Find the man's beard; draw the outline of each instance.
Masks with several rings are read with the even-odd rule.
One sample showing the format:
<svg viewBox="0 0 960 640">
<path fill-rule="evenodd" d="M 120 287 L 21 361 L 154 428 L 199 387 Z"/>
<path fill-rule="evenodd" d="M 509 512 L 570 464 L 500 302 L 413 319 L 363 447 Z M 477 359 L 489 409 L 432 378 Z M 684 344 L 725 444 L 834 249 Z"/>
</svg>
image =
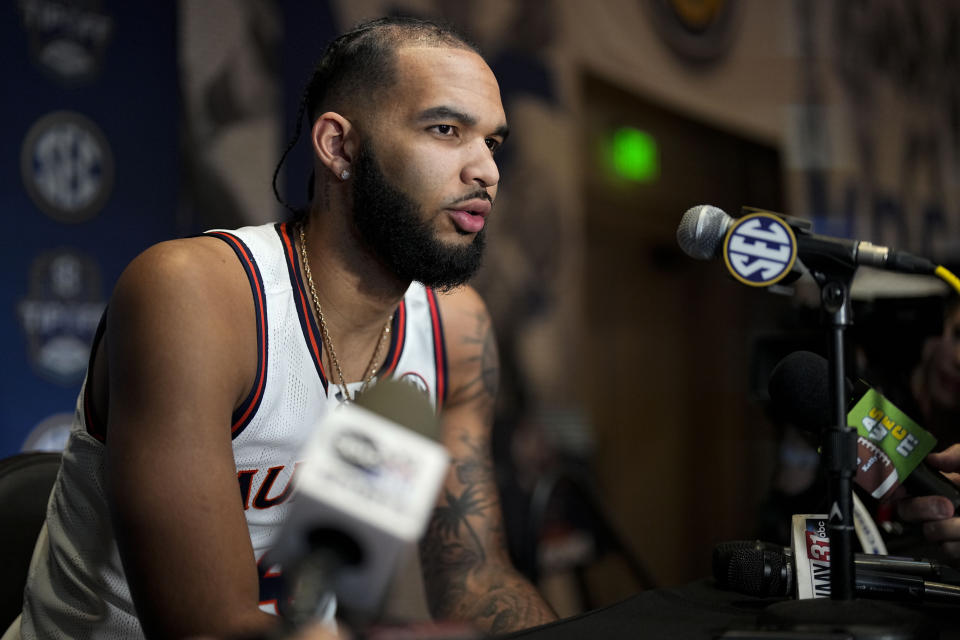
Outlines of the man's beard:
<svg viewBox="0 0 960 640">
<path fill-rule="evenodd" d="M 424 285 L 440 289 L 450 289 L 466 283 L 480 267 L 485 242 L 484 229 L 477 233 L 471 243 L 464 246 L 448 246 L 440 241 L 431 225 L 431 220 L 425 219 L 422 208 L 402 191 L 390 184 L 380 169 L 369 140 L 364 140 L 354 166 L 353 201 L 353 220 L 361 239 L 379 260 L 383 263 L 400 279 L 420 282 Z"/>
</svg>

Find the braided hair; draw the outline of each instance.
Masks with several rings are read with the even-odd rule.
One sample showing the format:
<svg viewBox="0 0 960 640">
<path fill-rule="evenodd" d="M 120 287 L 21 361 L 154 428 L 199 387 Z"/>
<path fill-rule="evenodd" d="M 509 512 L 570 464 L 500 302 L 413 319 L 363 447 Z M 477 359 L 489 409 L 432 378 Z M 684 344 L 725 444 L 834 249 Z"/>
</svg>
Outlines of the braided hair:
<svg viewBox="0 0 960 640">
<path fill-rule="evenodd" d="M 409 45 L 466 49 L 482 55 L 478 47 L 449 26 L 417 18 L 394 16 L 363 22 L 331 42 L 314 68 L 310 79 L 302 94 L 297 113 L 295 131 L 282 154 L 273 175 L 272 186 L 276 199 L 300 221 L 306 216 L 306 208 L 295 208 L 282 197 L 276 185 L 283 162 L 299 140 L 305 114 L 312 124 L 320 114 L 330 110 L 341 110 L 361 95 L 373 95 L 393 85 L 396 74 L 394 51 L 402 46 Z M 307 188 L 308 203 L 314 197 L 315 177 L 311 170 Z"/>
</svg>

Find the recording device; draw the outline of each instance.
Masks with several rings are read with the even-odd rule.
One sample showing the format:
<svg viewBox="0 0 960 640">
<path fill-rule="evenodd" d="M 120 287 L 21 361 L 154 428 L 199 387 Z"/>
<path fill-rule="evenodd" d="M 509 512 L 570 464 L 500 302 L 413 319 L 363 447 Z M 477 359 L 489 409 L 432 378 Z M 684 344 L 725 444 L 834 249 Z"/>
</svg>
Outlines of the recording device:
<svg viewBox="0 0 960 640">
<path fill-rule="evenodd" d="M 795 239 L 794 253 L 809 269 L 816 269 L 819 264 L 838 262 L 852 266 L 862 265 L 912 274 L 933 274 L 937 266 L 929 260 L 868 242 L 820 235 L 811 232 L 812 225 L 810 221 L 777 213 L 749 210 L 749 215 L 761 214 L 781 220 L 789 230 L 766 227 L 756 229 L 753 234 L 747 234 L 746 243 L 752 246 L 748 252 L 769 262 L 786 262 L 789 236 Z M 724 257 L 724 245 L 729 233 L 739 222 L 717 207 L 710 205 L 698 205 L 689 209 L 684 213 L 677 231 L 678 244 L 685 253 L 694 259 L 705 260 Z M 738 270 L 731 269 L 736 277 Z M 784 252 L 781 257 L 776 254 L 780 251 Z"/>
<path fill-rule="evenodd" d="M 864 598 L 919 602 L 960 603 L 960 572 L 935 562 L 894 556 L 872 556 L 855 554 L 856 575 L 855 588 L 857 595 Z M 772 597 L 795 596 L 797 591 L 796 567 L 792 549 L 760 541 L 732 541 L 716 544 L 713 553 L 713 573 L 718 585 L 723 588 L 758 597 Z M 951 581 L 951 583 L 930 580 L 926 578 Z"/>
<path fill-rule="evenodd" d="M 828 386 L 828 362 L 820 355 L 805 351 L 797 351 L 786 356 L 772 371 L 768 388 L 771 400 L 790 417 L 798 427 L 818 434 L 830 426 L 833 421 Z M 895 464 L 897 455 L 887 455 L 868 437 L 860 436 L 858 446 L 861 462 L 858 466 L 855 482 L 878 499 L 887 497 L 898 483 L 903 483 L 912 495 L 938 495 L 946 497 L 951 501 L 956 512 L 960 515 L 960 490 L 942 473 L 931 468 L 921 460 L 912 468 L 901 466 L 898 473 Z M 912 421 L 902 420 L 895 423 L 901 444 L 911 437 L 935 442 L 930 435 Z M 855 384 L 846 379 L 848 394 L 854 397 L 848 416 L 853 416 L 857 402 L 869 393 L 882 399 L 881 395 L 859 380 Z M 877 480 L 876 472 L 882 471 L 885 467 L 888 473 L 887 479 Z M 868 416 L 856 416 L 859 424 L 872 419 Z M 872 460 L 879 461 L 867 470 L 863 468 Z M 893 406 L 887 401 L 885 406 Z"/>
<path fill-rule="evenodd" d="M 427 398 L 411 384 L 383 379 L 360 396 L 355 404 L 342 404 L 326 416 L 304 449 L 295 500 L 269 554 L 269 564 L 281 564 L 287 594 L 280 603 L 281 614 L 294 626 L 320 616 L 329 608 L 331 595 L 335 594 L 337 610 L 349 619 L 368 622 L 378 613 L 396 567 L 404 554 L 412 551 L 425 529 L 450 462 L 446 450 L 436 441 L 439 431 L 438 421 Z"/>
</svg>

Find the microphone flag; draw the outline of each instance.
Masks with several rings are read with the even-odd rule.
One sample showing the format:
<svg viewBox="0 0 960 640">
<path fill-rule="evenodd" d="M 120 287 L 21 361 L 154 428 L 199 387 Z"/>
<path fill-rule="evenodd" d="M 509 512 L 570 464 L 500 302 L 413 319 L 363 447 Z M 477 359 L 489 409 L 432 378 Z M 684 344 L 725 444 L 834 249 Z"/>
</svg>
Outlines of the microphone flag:
<svg viewBox="0 0 960 640">
<path fill-rule="evenodd" d="M 742 217 L 733 222 L 726 234 L 723 246 L 723 256 L 726 267 L 734 278 L 744 284 L 755 287 L 763 287 L 772 285 L 782 280 L 792 272 L 797 256 L 797 240 L 793 230 L 787 223 L 772 213 L 762 212 L 755 212 Z"/>
<path fill-rule="evenodd" d="M 857 427 L 858 437 L 856 482 L 874 498 L 881 500 L 889 498 L 903 480 L 917 467 L 936 445 L 936 438 L 921 427 L 875 389 L 869 388 L 848 413 L 848 424 Z"/>
<path fill-rule="evenodd" d="M 830 570 L 830 542 L 827 528 L 828 516 L 824 514 L 796 514 L 792 516 L 791 537 L 791 546 L 795 562 L 796 592 L 796 599 L 829 598 L 831 593 Z"/>
</svg>

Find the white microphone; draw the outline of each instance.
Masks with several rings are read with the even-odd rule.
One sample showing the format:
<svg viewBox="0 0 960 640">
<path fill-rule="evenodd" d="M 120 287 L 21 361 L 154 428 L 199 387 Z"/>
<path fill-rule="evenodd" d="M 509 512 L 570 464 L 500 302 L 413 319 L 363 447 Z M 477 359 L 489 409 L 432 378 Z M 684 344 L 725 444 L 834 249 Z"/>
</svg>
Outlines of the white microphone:
<svg viewBox="0 0 960 640">
<path fill-rule="evenodd" d="M 424 533 L 449 465 L 449 454 L 436 440 L 439 432 L 438 421 L 427 398 L 411 384 L 385 379 L 367 390 L 356 404 L 343 404 L 325 417 L 305 447 L 292 507 L 269 553 L 269 563 L 282 565 L 286 591 L 293 594 L 280 603 L 281 612 L 295 626 L 319 614 L 333 593 L 338 610 L 358 619 L 370 619 L 378 614 L 391 579 L 401 558 L 413 548 Z"/>
</svg>

